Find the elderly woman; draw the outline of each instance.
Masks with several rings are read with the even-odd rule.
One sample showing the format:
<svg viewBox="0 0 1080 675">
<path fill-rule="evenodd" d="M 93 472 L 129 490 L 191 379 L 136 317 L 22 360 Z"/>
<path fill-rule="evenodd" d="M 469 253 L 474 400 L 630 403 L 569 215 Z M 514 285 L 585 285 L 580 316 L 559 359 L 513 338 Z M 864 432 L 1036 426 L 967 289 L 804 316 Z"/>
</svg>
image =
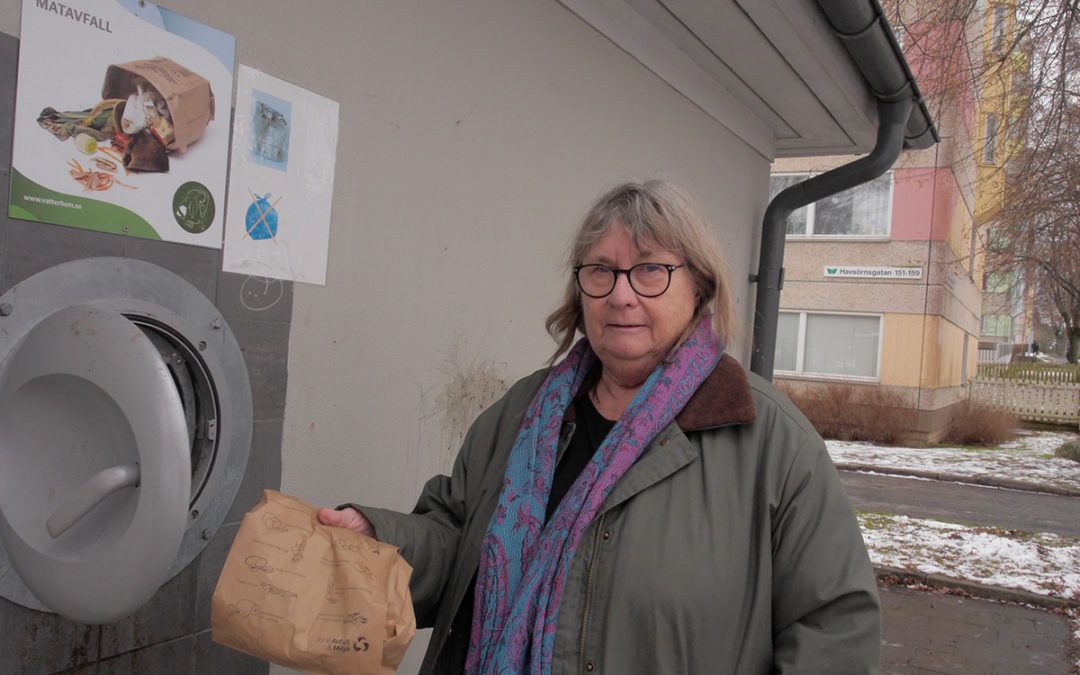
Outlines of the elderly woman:
<svg viewBox="0 0 1080 675">
<path fill-rule="evenodd" d="M 546 321 L 559 346 L 551 366 L 518 382 L 473 424 L 450 475 L 429 480 L 412 514 L 355 506 L 319 511 L 323 523 L 347 527 L 392 543 L 415 568 L 410 587 L 419 624 L 435 626 L 422 672 L 515 673 L 668 673 L 877 672 L 880 646 L 880 611 L 873 572 L 855 519 L 821 439 L 800 412 L 763 380 L 746 372 L 722 347 L 734 330 L 732 305 L 720 251 L 697 204 L 684 190 L 666 181 L 621 185 L 600 198 L 585 217 L 571 250 L 571 275 L 563 303 Z"/>
</svg>

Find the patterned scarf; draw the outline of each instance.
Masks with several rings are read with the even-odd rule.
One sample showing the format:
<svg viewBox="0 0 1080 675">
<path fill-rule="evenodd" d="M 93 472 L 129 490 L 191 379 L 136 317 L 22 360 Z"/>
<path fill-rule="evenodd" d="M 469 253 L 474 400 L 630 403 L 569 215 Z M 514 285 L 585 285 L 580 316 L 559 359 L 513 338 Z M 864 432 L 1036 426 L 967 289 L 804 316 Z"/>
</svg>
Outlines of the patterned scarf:
<svg viewBox="0 0 1080 675">
<path fill-rule="evenodd" d="M 580 340 L 564 360 L 554 367 L 529 406 L 509 458 L 500 497 L 482 545 L 466 673 L 550 673 L 558 610 L 570 564 L 582 534 L 597 514 L 609 492 L 655 436 L 673 420 L 719 361 L 723 349 L 711 328 L 710 317 L 705 317 L 669 360 L 654 370 L 545 525 L 544 517 L 551 486 L 563 416 L 596 358 L 585 339 Z"/>
</svg>

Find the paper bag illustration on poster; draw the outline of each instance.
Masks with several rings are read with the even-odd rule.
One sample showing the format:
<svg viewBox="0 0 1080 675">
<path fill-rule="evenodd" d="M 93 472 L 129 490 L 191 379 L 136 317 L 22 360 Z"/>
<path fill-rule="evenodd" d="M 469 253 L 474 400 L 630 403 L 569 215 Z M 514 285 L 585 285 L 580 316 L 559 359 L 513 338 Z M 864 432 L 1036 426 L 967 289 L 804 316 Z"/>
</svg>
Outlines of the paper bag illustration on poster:
<svg viewBox="0 0 1080 675">
<path fill-rule="evenodd" d="M 228 210 L 223 257 L 223 270 L 253 276 L 325 284 L 338 126 L 338 103 L 240 64 L 238 71 Z"/>
<path fill-rule="evenodd" d="M 263 659 L 308 672 L 389 675 L 395 671 L 415 634 L 416 626 L 408 583 L 412 570 L 394 547 L 342 528 L 331 528 L 318 522 L 315 507 L 295 497 L 266 489 L 259 504 L 246 514 L 221 571 L 212 601 L 213 640 Z"/>
<path fill-rule="evenodd" d="M 71 0 L 66 3 L 23 1 L 9 212 L 11 217 L 218 248 L 222 247 L 235 43 L 234 37 L 150 3 L 136 0 Z"/>
</svg>

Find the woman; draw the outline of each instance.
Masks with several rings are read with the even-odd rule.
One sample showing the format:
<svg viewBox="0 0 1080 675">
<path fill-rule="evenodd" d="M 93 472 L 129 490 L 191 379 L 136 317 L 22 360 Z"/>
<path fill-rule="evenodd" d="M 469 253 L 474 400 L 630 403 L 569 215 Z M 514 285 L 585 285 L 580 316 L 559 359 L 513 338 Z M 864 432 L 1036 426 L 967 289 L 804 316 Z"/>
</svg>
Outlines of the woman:
<svg viewBox="0 0 1080 675">
<path fill-rule="evenodd" d="M 880 611 L 873 572 L 855 519 L 821 439 L 803 416 L 765 381 L 746 373 L 721 347 L 733 330 L 733 310 L 719 249 L 698 206 L 684 190 L 666 181 L 621 185 L 603 196 L 585 217 L 570 255 L 572 270 L 563 304 L 546 322 L 559 344 L 552 366 L 518 382 L 473 424 L 451 474 L 430 479 L 412 514 L 354 506 L 319 511 L 323 523 L 355 529 L 397 546 L 414 567 L 411 589 L 419 626 L 435 626 L 422 672 L 543 673 L 661 673 L 877 672 L 880 646 Z"/>
</svg>

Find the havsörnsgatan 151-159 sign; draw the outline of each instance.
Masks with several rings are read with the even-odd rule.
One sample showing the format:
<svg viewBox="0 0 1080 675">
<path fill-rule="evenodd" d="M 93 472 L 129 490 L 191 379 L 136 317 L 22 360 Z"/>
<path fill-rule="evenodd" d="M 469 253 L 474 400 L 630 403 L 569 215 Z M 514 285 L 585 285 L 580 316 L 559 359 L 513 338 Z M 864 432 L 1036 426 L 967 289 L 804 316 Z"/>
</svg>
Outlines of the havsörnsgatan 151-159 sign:
<svg viewBox="0 0 1080 675">
<path fill-rule="evenodd" d="M 856 266 L 833 266 L 825 265 L 823 275 L 827 278 L 866 278 L 889 279 L 922 279 L 922 267 L 878 267 Z"/>
</svg>

